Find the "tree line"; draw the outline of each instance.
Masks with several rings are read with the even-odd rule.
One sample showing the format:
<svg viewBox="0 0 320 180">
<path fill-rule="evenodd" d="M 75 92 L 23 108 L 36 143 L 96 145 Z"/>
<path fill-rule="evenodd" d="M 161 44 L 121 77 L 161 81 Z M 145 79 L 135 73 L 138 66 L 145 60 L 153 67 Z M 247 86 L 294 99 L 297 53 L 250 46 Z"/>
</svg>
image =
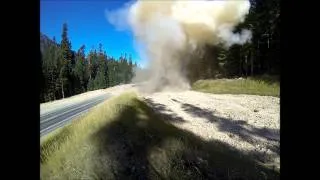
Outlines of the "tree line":
<svg viewBox="0 0 320 180">
<path fill-rule="evenodd" d="M 264 1 L 254 0 L 250 0 L 251 6 L 250 11 L 244 22 L 240 24 L 236 27 L 234 32 L 239 32 L 243 29 L 249 29 L 252 33 L 252 38 L 250 42 L 242 45 L 234 45 L 227 49 L 220 45 L 213 46 L 207 45 L 199 49 L 190 55 L 192 59 L 188 66 L 188 77 L 191 83 L 199 79 L 207 79 L 225 77 L 257 76 L 266 74 L 271 75 L 280 75 L 280 7 L 279 0 L 270 0 Z M 41 102 L 45 102 L 70 96 L 92 90 L 114 86 L 123 83 L 128 83 L 133 76 L 133 70 L 136 66 L 132 61 L 131 57 L 122 56 L 118 59 L 109 56 L 102 50 L 102 46 L 100 43 L 98 50 L 92 49 L 86 57 L 85 54 L 85 46 L 80 47 L 77 52 L 71 51 L 71 43 L 67 36 L 67 25 L 63 24 L 62 39 L 60 43 L 57 43 L 54 38 L 51 40 L 42 34 L 40 38 L 41 50 L 41 67 L 42 71 L 40 76 L 41 88 L 40 96 Z"/>
<path fill-rule="evenodd" d="M 265 74 L 279 76 L 280 74 L 280 0 L 274 0 L 261 1 L 257 0 L 250 0 L 251 6 L 250 11 L 244 22 L 240 24 L 236 27 L 234 32 L 239 32 L 243 29 L 249 29 L 252 33 L 251 41 L 242 45 L 234 45 L 227 49 L 220 45 L 212 46 L 206 45 L 195 52 L 192 56 L 193 59 L 189 65 L 189 79 L 193 82 L 199 79 L 207 79 L 221 77 L 238 77 L 257 76 Z"/>
<path fill-rule="evenodd" d="M 133 64 L 131 56 L 123 55 L 118 59 L 107 55 L 105 51 L 103 51 L 102 44 L 99 44 L 98 50 L 92 48 L 86 57 L 85 52 L 85 46 L 83 45 L 75 52 L 71 50 L 71 43 L 68 37 L 68 29 L 67 24 L 63 24 L 62 31 L 62 38 L 60 43 L 56 42 L 55 38 L 51 39 L 41 33 L 40 36 L 41 63 L 40 84 L 40 101 L 45 102 L 59 99 L 82 93 L 87 91 L 110 87 L 123 83 L 129 83 L 133 75 L 133 69 L 137 67 L 137 65 Z"/>
</svg>

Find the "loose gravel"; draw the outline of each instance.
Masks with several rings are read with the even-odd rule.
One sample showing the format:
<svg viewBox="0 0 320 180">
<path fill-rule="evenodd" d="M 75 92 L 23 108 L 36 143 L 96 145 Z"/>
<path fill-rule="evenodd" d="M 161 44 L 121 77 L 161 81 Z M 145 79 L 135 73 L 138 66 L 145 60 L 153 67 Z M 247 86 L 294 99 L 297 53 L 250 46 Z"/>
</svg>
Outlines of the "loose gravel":
<svg viewBox="0 0 320 180">
<path fill-rule="evenodd" d="M 211 94 L 192 91 L 185 91 L 183 92 L 163 92 L 146 95 L 144 97 L 147 103 L 158 112 L 168 117 L 168 121 L 180 128 L 190 131 L 206 140 L 218 140 L 228 144 L 233 147 L 246 153 L 252 155 L 264 163 L 269 164 L 276 168 L 280 168 L 280 110 L 279 97 L 248 95 Z"/>
</svg>

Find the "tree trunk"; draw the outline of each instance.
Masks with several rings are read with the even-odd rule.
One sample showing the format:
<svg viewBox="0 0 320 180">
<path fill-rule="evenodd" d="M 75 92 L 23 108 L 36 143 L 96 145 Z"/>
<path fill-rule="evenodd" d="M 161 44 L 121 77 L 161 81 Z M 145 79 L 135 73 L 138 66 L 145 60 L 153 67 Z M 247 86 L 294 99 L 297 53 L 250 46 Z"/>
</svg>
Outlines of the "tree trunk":
<svg viewBox="0 0 320 180">
<path fill-rule="evenodd" d="M 239 68 L 239 74 L 241 78 L 242 75 L 242 65 L 241 52 L 241 47 L 242 47 L 241 45 L 239 52 L 239 61 L 240 59 Z"/>
<path fill-rule="evenodd" d="M 53 89 L 51 89 L 53 96 L 54 101 L 55 99 L 55 89 L 54 84 L 55 86 L 54 81 L 54 76 L 53 78 L 54 74 L 52 70 L 51 73 L 51 88 Z"/>
<path fill-rule="evenodd" d="M 251 76 L 253 76 L 253 55 L 252 53 L 250 57 L 251 61 Z"/>
<path fill-rule="evenodd" d="M 247 55 L 245 55 L 245 59 L 246 67 L 246 78 L 248 75 L 248 66 L 247 59 Z"/>
<path fill-rule="evenodd" d="M 63 84 L 63 80 L 61 80 L 61 82 L 62 88 L 61 86 L 62 97 L 64 100 L 64 95 Z"/>
</svg>

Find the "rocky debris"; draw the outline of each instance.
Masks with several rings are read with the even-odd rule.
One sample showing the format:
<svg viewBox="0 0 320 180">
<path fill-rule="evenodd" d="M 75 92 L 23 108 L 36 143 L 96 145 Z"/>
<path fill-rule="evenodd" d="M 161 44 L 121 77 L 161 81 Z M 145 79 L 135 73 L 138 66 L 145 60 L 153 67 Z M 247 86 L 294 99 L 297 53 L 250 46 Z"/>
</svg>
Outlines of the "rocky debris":
<svg viewBox="0 0 320 180">
<path fill-rule="evenodd" d="M 157 110 L 157 107 L 166 107 L 171 114 L 161 111 L 168 116 L 180 117 L 184 121 L 168 121 L 178 127 L 192 132 L 206 140 L 214 139 L 222 141 L 239 150 L 249 152 L 254 152 L 258 156 L 261 161 L 275 163 L 277 167 L 280 162 L 280 115 L 279 98 L 268 96 L 244 95 L 235 95 L 211 94 L 192 91 L 186 91 L 182 92 L 160 92 L 147 95 L 143 97 L 153 103 L 149 106 Z"/>
</svg>

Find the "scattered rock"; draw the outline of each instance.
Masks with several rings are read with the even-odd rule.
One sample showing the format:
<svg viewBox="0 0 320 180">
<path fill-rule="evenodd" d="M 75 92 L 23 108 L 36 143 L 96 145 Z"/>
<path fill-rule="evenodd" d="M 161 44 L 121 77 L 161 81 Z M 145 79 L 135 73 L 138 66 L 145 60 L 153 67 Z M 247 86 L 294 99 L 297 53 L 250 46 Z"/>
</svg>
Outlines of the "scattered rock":
<svg viewBox="0 0 320 180">
<path fill-rule="evenodd" d="M 227 135 L 231 138 L 234 138 L 236 136 L 234 134 L 230 133 Z"/>
<path fill-rule="evenodd" d="M 268 149 L 275 146 L 279 147 L 281 143 L 277 144 L 272 140 L 267 138 L 262 129 L 264 128 L 273 129 L 279 131 L 280 127 L 280 115 L 279 98 L 267 96 L 243 95 L 236 95 L 210 94 L 191 91 L 185 91 L 183 92 L 161 92 L 147 95 L 147 98 L 151 99 L 154 103 L 164 105 L 172 113 L 163 112 L 169 117 L 178 116 L 182 118 L 185 122 L 167 121 L 180 128 L 189 131 L 207 140 L 216 140 L 221 141 L 243 152 L 251 152 L 256 151 L 257 156 L 264 156 L 262 152 L 269 153 Z M 279 138 L 279 134 L 271 132 L 272 136 Z M 179 99 L 178 103 L 172 103 L 173 96 L 175 100 Z M 276 158 L 280 158 L 278 155 L 269 160 L 273 162 Z M 201 162 L 202 161 L 196 158 L 196 162 Z M 263 106 L 265 110 L 259 111 Z M 239 121 L 244 121 L 247 123 L 239 123 Z M 252 114 L 252 111 L 260 113 Z M 280 163 L 276 162 L 277 166 Z"/>
</svg>

